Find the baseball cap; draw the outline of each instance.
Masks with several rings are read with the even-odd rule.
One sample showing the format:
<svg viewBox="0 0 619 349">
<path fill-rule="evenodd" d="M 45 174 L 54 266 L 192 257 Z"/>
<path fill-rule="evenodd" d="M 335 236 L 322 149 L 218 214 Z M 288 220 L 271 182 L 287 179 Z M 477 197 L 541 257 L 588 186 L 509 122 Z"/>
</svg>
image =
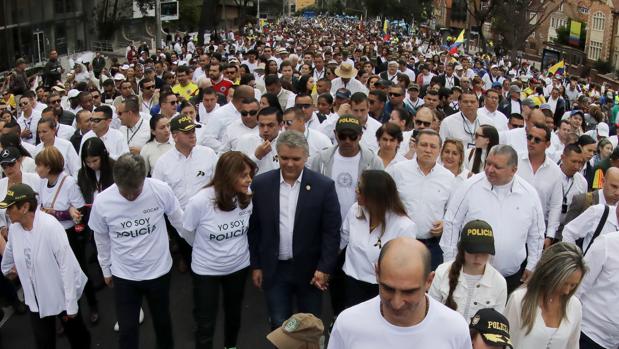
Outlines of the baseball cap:
<svg viewBox="0 0 619 349">
<path fill-rule="evenodd" d="M 80 93 L 79 91 L 75 89 L 71 89 L 70 91 L 69 89 L 67 96 L 69 99 L 76 98 L 79 94 Z"/>
<path fill-rule="evenodd" d="M 497 81 L 496 81 L 492 83 L 492 88 L 500 88 L 502 87 L 502 83 Z"/>
<path fill-rule="evenodd" d="M 346 99 L 350 99 L 351 97 L 351 92 L 348 90 L 339 90 L 338 92 L 337 90 L 335 97 L 337 98 Z"/>
<path fill-rule="evenodd" d="M 11 186 L 7 191 L 6 195 L 0 204 L 0 209 L 5 209 L 19 201 L 36 198 L 36 194 L 32 188 L 25 184 L 21 183 Z"/>
<path fill-rule="evenodd" d="M 15 147 L 7 147 L 0 152 L 0 164 L 11 163 L 12 163 L 16 162 L 19 158 L 21 154 L 17 148 Z"/>
<path fill-rule="evenodd" d="M 583 111 L 579 109 L 574 109 L 576 110 L 572 110 L 572 113 L 571 111 L 570 116 L 577 115 L 575 114 L 580 114 L 582 118 L 583 117 L 584 119 L 584 113 Z"/>
<path fill-rule="evenodd" d="M 342 132 L 340 131 L 350 130 L 356 133 L 362 133 L 362 127 L 358 119 L 351 115 L 342 115 L 337 121 L 335 129 L 336 132 Z"/>
<path fill-rule="evenodd" d="M 510 93 L 521 93 L 521 88 L 517 85 L 511 85 L 510 88 Z"/>
<path fill-rule="evenodd" d="M 509 322 L 505 317 L 497 311 L 491 308 L 486 308 L 484 309 L 480 309 L 471 319 L 469 327 L 478 331 L 486 344 L 493 346 L 508 346 L 509 348 L 513 348 L 509 332 Z"/>
<path fill-rule="evenodd" d="M 312 314 L 304 313 L 299 313 L 293 315 L 278 328 L 266 336 L 268 340 L 279 349 L 296 349 L 307 348 L 316 349 L 320 347 L 320 343 L 324 330 L 324 326 L 321 320 L 317 318 Z"/>
<path fill-rule="evenodd" d="M 523 106 L 527 106 L 531 108 L 537 108 L 537 106 L 534 101 L 530 98 L 527 98 L 523 100 L 522 103 Z"/>
<path fill-rule="evenodd" d="M 540 110 L 552 110 L 550 105 L 547 103 L 545 103 L 540 106 Z"/>
<path fill-rule="evenodd" d="M 411 83 L 408 87 L 408 90 L 415 90 L 420 91 L 420 89 L 419 85 L 415 83 Z"/>
<path fill-rule="evenodd" d="M 187 132 L 192 130 L 196 128 L 200 128 L 203 127 L 199 124 L 196 124 L 191 117 L 187 116 L 178 116 L 173 118 L 170 122 L 170 130 L 172 131 L 176 131 Z"/>
<path fill-rule="evenodd" d="M 460 242 L 464 250 L 469 253 L 488 253 L 494 255 L 495 253 L 494 240 L 492 227 L 485 221 L 481 220 L 474 220 L 465 224 L 461 232 L 461 237 Z"/>
<path fill-rule="evenodd" d="M 608 124 L 604 122 L 601 122 L 597 124 L 596 128 L 598 137 L 609 137 L 609 126 Z"/>
</svg>

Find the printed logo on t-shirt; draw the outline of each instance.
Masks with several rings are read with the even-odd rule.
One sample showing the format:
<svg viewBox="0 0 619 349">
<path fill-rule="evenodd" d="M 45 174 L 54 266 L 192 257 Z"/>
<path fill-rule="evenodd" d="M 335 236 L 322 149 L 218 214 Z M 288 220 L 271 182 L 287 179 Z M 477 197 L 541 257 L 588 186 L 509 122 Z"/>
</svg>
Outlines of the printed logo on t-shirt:
<svg viewBox="0 0 619 349">
<path fill-rule="evenodd" d="M 349 188 L 353 185 L 353 181 L 352 176 L 350 173 L 344 173 L 346 172 L 338 174 L 336 181 L 339 187 L 345 188 Z"/>
<path fill-rule="evenodd" d="M 247 232 L 248 228 L 245 224 L 244 219 L 238 219 L 240 220 L 235 220 L 228 223 L 217 224 L 218 232 L 217 234 L 209 233 L 209 240 L 222 241 L 243 236 Z"/>
<path fill-rule="evenodd" d="M 153 233 L 158 227 L 154 224 L 151 225 L 150 221 L 150 217 L 137 218 L 139 219 L 128 220 L 120 223 L 123 231 L 116 231 L 116 238 L 128 238 L 126 237 L 134 238 Z"/>
</svg>

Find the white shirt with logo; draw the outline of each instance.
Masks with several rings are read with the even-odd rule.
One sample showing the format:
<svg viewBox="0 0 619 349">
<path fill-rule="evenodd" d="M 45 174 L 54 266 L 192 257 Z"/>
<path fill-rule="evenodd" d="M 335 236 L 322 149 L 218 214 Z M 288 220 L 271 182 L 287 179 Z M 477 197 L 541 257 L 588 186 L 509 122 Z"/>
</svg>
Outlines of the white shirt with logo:
<svg viewBox="0 0 619 349">
<path fill-rule="evenodd" d="M 164 218 L 164 214 L 168 215 L 171 223 L 182 234 L 182 227 L 181 218 L 183 213 L 178 200 L 171 189 L 166 183 L 150 178 L 146 178 L 140 195 L 133 201 L 128 200 L 120 194 L 118 187 L 114 184 L 99 194 L 93 205 L 88 226 L 94 231 L 95 241 L 97 245 L 99 263 L 105 277 L 115 276 L 124 279 L 135 281 L 151 280 L 160 277 L 169 272 L 172 266 L 172 260 L 169 249 L 168 235 Z"/>
<path fill-rule="evenodd" d="M 251 202 L 245 209 L 238 207 L 231 211 L 221 211 L 215 202 L 216 197 L 215 188 L 211 186 L 201 190 L 195 195 L 189 199 L 183 220 L 183 228 L 191 232 L 195 232 L 193 247 L 191 268 L 193 272 L 199 275 L 228 275 L 249 266 L 249 249 L 247 235 L 249 220 L 253 207 Z"/>
<path fill-rule="evenodd" d="M 344 220 L 349 210 L 356 201 L 356 188 L 359 176 L 359 162 L 361 158 L 361 154 L 360 152 L 353 157 L 345 157 L 335 150 L 332 171 L 332 178 L 335 182 L 336 191 L 340 205 L 340 208 L 342 220 Z"/>
</svg>

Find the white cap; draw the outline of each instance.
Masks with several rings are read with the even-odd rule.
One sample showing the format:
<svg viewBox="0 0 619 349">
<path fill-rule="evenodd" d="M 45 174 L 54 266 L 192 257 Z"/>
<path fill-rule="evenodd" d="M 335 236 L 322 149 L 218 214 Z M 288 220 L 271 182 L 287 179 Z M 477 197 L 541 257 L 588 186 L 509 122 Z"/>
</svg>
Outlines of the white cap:
<svg viewBox="0 0 619 349">
<path fill-rule="evenodd" d="M 124 80 L 126 79 L 124 75 L 120 73 L 118 73 L 114 75 L 114 80 L 115 80 L 119 81 Z"/>
<path fill-rule="evenodd" d="M 123 70 L 127 70 L 131 67 L 127 64 L 125 64 L 121 66 L 121 69 Z"/>
<path fill-rule="evenodd" d="M 70 89 L 67 95 L 69 99 L 71 99 L 77 97 L 79 94 L 81 92 L 75 89 L 71 89 L 71 91 Z"/>
<path fill-rule="evenodd" d="M 601 122 L 597 124 L 596 128 L 598 137 L 603 137 L 608 138 L 609 136 L 609 128 L 608 124 L 604 122 Z"/>
</svg>

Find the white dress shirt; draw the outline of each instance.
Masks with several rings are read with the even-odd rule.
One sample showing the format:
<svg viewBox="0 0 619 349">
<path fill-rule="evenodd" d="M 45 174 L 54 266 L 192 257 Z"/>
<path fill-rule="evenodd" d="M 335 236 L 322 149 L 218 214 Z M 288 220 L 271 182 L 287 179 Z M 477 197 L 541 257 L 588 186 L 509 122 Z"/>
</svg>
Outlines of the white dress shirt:
<svg viewBox="0 0 619 349">
<path fill-rule="evenodd" d="M 311 164 L 314 156 L 319 152 L 324 149 L 332 146 L 331 140 L 325 135 L 319 131 L 314 129 L 306 129 L 304 134 L 308 143 L 309 151 L 309 155 L 307 163 Z"/>
<path fill-rule="evenodd" d="M 261 159 L 257 159 L 255 152 L 258 146 L 264 143 L 264 140 L 257 134 L 247 134 L 239 138 L 235 150 L 242 152 L 255 162 L 258 167 L 257 175 L 271 170 L 280 168 L 276 149 L 277 138 L 271 141 L 271 151 Z"/>
<path fill-rule="evenodd" d="M 56 136 L 63 139 L 69 141 L 75 132 L 75 128 L 69 125 L 62 124 L 58 123 L 56 129 Z"/>
<path fill-rule="evenodd" d="M 34 145 L 36 141 L 37 129 L 38 123 L 41 118 L 41 113 L 35 110 L 33 110 L 30 117 L 28 118 L 25 117 L 23 112 L 21 112 L 19 117 L 16 122 L 18 123 L 22 132 L 28 129 L 31 131 L 31 137 L 26 139 L 27 138 L 22 138 L 22 141 L 30 144 Z"/>
<path fill-rule="evenodd" d="M 558 180 L 563 174 L 560 168 L 550 158 L 546 157 L 544 162 L 534 173 L 530 162 L 528 158 L 528 154 L 520 157 L 518 167 L 517 174 L 524 179 L 535 188 L 539 196 L 543 211 L 547 227 L 545 236 L 554 238 L 560 223 L 560 219 L 562 206 L 562 192 L 561 181 Z"/>
<path fill-rule="evenodd" d="M 619 284 L 619 240 L 619 234 L 615 233 L 599 236 L 585 256 L 585 263 L 588 269 L 576 293 L 583 305 L 582 322 L 582 332 L 603 348 L 619 348 L 619 292 L 616 291 Z"/>
<path fill-rule="evenodd" d="M 377 285 L 375 267 L 382 247 L 389 241 L 398 237 L 405 236 L 415 238 L 417 229 L 415 223 L 407 216 L 400 216 L 388 211 L 385 216 L 384 229 L 381 225 L 370 232 L 369 212 L 364 208 L 355 203 L 348 212 L 342 226 L 340 245 L 340 250 L 347 247 L 343 270 L 345 274 L 357 280 Z"/>
<path fill-rule="evenodd" d="M 583 245 L 583 251 L 586 250 L 590 243 L 593 235 L 602 217 L 606 204 L 597 204 L 589 207 L 582 213 L 567 224 L 565 226 L 563 232 L 563 241 L 573 243 L 580 238 L 584 238 Z M 609 206 L 609 213 L 600 233 L 600 236 L 609 233 L 613 233 L 619 230 L 619 224 L 616 213 L 616 206 Z"/>
<path fill-rule="evenodd" d="M 371 150 L 375 153 L 377 153 L 379 148 L 378 143 L 376 136 L 376 131 L 383 125 L 379 121 L 367 115 L 367 120 L 365 125 L 363 127 L 363 133 L 360 142 L 361 145 Z"/>
<path fill-rule="evenodd" d="M 53 146 L 62 154 L 64 161 L 64 170 L 72 176 L 76 178 L 80 168 L 81 168 L 81 161 L 72 143 L 64 139 L 59 138 L 55 136 Z M 39 152 L 41 152 L 44 148 L 44 143 L 39 143 L 36 147 L 33 153 L 31 154 L 34 159 Z"/>
<path fill-rule="evenodd" d="M 115 160 L 122 155 L 129 152 L 129 148 L 126 141 L 123 136 L 117 129 L 109 128 L 106 134 L 101 137 L 99 137 L 103 142 L 111 158 Z M 85 141 L 90 138 L 98 137 L 92 130 L 84 135 L 81 141 L 80 148 L 80 157 L 81 155 L 81 150 Z"/>
<path fill-rule="evenodd" d="M 521 114 L 521 104 L 516 100 L 510 99 L 511 108 L 511 112 L 512 114 L 516 113 Z"/>
<path fill-rule="evenodd" d="M 220 106 L 217 102 L 215 106 L 209 113 L 206 109 L 203 103 L 199 103 L 198 108 L 199 122 L 204 125 L 208 124 L 208 123 L 214 112 L 220 108 Z"/>
<path fill-rule="evenodd" d="M 241 119 L 241 114 L 236 108 L 233 103 L 228 103 L 211 113 L 206 124 L 202 139 L 198 139 L 198 143 L 209 147 L 212 149 L 220 149 L 222 145 L 222 140 L 226 129 L 233 121 Z"/>
<path fill-rule="evenodd" d="M 484 116 L 477 116 L 475 120 L 471 122 L 466 118 L 462 112 L 457 112 L 445 118 L 441 123 L 440 129 L 439 133 L 443 142 L 448 138 L 456 139 L 462 141 L 465 148 L 466 149 L 475 145 L 474 138 L 476 130 L 480 125 L 485 124 L 494 125 L 492 121 Z"/>
<path fill-rule="evenodd" d="M 561 183 L 562 193 L 562 205 L 565 205 L 565 209 L 562 212 L 560 220 L 561 224 L 565 224 L 565 215 L 567 212 L 567 210 L 571 204 L 574 196 L 581 194 L 586 193 L 588 188 L 588 184 L 586 180 L 583 175 L 577 172 L 573 177 L 567 177 L 562 171 L 562 179 Z"/>
<path fill-rule="evenodd" d="M 508 119 L 501 111 L 497 110 L 493 111 L 488 110 L 485 106 L 478 109 L 477 114 L 478 118 L 480 117 L 492 120 L 492 124 L 499 132 L 508 130 Z"/>
<path fill-rule="evenodd" d="M 141 117 L 134 126 L 130 128 L 126 126 L 122 125 L 119 130 L 129 148 L 134 147 L 141 148 L 149 141 L 151 136 L 150 123 L 149 121 L 142 117 Z"/>
<path fill-rule="evenodd" d="M 288 260 L 293 258 L 293 235 L 295 220 L 298 199 L 303 171 L 295 181 L 292 186 L 286 182 L 280 172 L 279 205 L 279 254 L 278 256 L 279 260 Z"/>
<path fill-rule="evenodd" d="M 528 152 L 526 134 L 526 126 L 521 128 L 517 128 L 501 132 L 499 132 L 499 140 L 500 144 L 504 144 L 509 145 L 517 152 L 518 156 L 522 156 L 522 154 L 527 154 Z"/>
<path fill-rule="evenodd" d="M 344 83 L 340 77 L 331 80 L 332 86 L 330 92 L 334 97 L 338 89 L 343 88 L 348 89 L 351 93 L 351 95 L 357 92 L 361 92 L 367 95 L 369 92 L 365 85 L 358 80 L 354 78 L 350 79 L 349 83 Z"/>
<path fill-rule="evenodd" d="M 218 151 L 219 153 L 223 153 L 231 150 L 236 149 L 238 142 L 241 137 L 245 135 L 250 134 L 258 136 L 259 134 L 259 128 L 257 124 L 254 128 L 247 127 L 240 119 L 232 122 L 226 129 L 222 139 L 222 147 Z"/>
<path fill-rule="evenodd" d="M 417 239 L 427 239 L 432 237 L 430 231 L 434 222 L 442 220 L 443 214 L 455 181 L 453 174 L 441 165 L 437 163 L 427 175 L 422 172 L 417 161 L 412 160 L 400 162 L 386 170 L 393 178 L 396 184 L 400 197 L 406 208 L 408 215 L 416 222 L 418 229 Z"/>
<path fill-rule="evenodd" d="M 491 264 L 504 276 L 510 276 L 518 272 L 523 261 L 527 258 L 526 270 L 533 270 L 539 260 L 543 246 L 545 227 L 542 207 L 536 189 L 516 174 L 510 183 L 499 187 L 493 185 L 487 180 L 486 175 L 482 172 L 470 178 L 457 188 L 450 199 L 444 218 L 444 228 L 440 243 L 442 249 L 444 253 L 444 260 L 448 261 L 454 258 L 462 227 L 469 221 L 477 219 L 484 220 L 492 226 L 494 234 L 496 255 L 491 259 Z"/>
<path fill-rule="evenodd" d="M 217 156 L 212 149 L 200 145 L 196 145 L 187 157 L 178 151 L 175 147 L 161 156 L 157 162 L 152 172 L 152 177 L 161 180 L 169 185 L 178 199 L 183 210 L 191 197 L 196 194 L 197 190 L 206 186 L 212 179 L 217 161 Z"/>
<path fill-rule="evenodd" d="M 25 230 L 20 223 L 13 223 L 9 228 L 8 242 L 2 257 L 1 271 L 6 275 L 15 267 L 21 283 L 24 295 L 24 301 L 32 313 L 36 312 L 40 318 L 58 315 L 64 311 L 70 315 L 77 314 L 79 307 L 78 303 L 86 283 L 87 279 L 70 247 L 65 230 L 56 218 L 40 210 L 36 210 L 32 230 Z"/>
</svg>

